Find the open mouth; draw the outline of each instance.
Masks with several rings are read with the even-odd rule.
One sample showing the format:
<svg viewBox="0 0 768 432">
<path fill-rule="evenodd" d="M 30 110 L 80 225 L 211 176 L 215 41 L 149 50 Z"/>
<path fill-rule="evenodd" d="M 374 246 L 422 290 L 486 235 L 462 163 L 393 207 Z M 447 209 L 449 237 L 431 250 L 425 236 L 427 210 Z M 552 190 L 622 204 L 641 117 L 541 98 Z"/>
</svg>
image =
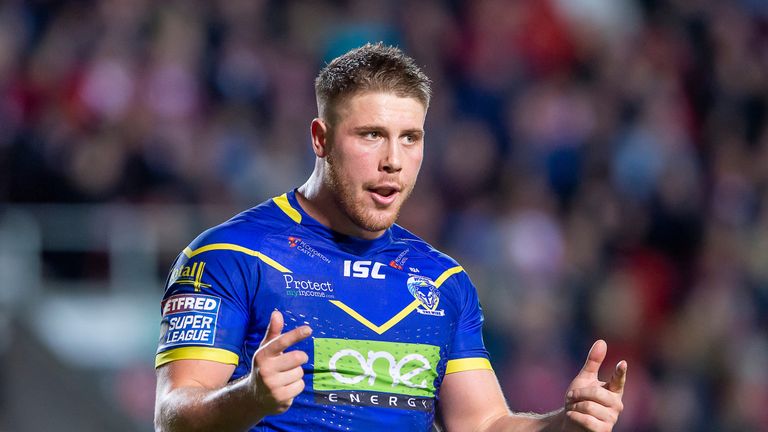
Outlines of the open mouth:
<svg viewBox="0 0 768 432">
<path fill-rule="evenodd" d="M 389 197 L 393 195 L 397 192 L 395 188 L 389 187 L 379 187 L 372 190 L 375 193 L 384 197 Z"/>
<path fill-rule="evenodd" d="M 379 186 L 370 188 L 369 189 L 375 202 L 381 205 L 388 205 L 395 201 L 394 200 L 399 192 L 399 188 L 394 186 Z"/>
</svg>

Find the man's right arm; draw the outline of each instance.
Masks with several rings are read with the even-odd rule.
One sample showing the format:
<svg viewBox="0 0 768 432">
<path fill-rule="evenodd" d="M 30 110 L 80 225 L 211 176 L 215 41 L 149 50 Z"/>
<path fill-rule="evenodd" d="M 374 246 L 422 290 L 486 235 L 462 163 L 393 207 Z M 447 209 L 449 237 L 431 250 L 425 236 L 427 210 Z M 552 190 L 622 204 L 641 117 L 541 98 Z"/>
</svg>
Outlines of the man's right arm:
<svg viewBox="0 0 768 432">
<path fill-rule="evenodd" d="M 308 361 L 307 354 L 298 350 L 283 352 L 289 347 L 309 337 L 311 330 L 308 326 L 302 326 L 283 334 L 283 316 L 275 310 L 270 319 L 270 323 L 263 341 L 253 357 L 251 372 L 240 380 L 227 384 L 235 366 L 206 360 L 177 360 L 157 368 L 157 382 L 155 412 L 155 429 L 162 432 L 207 430 L 228 431 L 245 431 L 266 416 L 282 413 L 289 408 L 293 400 L 304 388 L 302 365 Z"/>
</svg>

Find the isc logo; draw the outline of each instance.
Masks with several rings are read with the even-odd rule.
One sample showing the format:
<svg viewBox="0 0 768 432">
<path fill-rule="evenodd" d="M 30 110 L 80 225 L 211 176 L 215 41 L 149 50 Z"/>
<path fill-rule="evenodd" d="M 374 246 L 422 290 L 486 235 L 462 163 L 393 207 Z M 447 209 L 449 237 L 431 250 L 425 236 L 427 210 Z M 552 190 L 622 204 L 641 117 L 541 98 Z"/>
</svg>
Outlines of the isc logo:
<svg viewBox="0 0 768 432">
<path fill-rule="evenodd" d="M 385 279 L 386 275 L 380 272 L 385 265 L 377 262 L 367 261 L 358 261 L 344 260 L 344 276 L 347 277 L 364 278 Z"/>
</svg>

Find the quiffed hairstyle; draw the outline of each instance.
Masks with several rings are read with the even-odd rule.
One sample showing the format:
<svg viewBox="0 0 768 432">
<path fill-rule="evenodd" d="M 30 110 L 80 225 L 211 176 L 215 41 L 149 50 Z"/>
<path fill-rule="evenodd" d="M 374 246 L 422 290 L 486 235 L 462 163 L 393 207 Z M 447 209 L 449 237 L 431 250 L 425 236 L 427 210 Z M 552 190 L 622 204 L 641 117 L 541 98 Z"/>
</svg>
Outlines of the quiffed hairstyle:
<svg viewBox="0 0 768 432">
<path fill-rule="evenodd" d="M 416 64 L 414 60 L 406 55 L 398 47 L 386 46 L 380 42 L 375 44 L 366 44 L 334 59 L 321 70 L 315 81 L 315 90 L 319 115 L 333 124 L 335 114 L 334 109 L 340 101 L 359 93 L 369 91 L 380 92 L 391 92 L 398 96 L 416 98 L 428 109 L 431 96 L 431 81 Z"/>
</svg>

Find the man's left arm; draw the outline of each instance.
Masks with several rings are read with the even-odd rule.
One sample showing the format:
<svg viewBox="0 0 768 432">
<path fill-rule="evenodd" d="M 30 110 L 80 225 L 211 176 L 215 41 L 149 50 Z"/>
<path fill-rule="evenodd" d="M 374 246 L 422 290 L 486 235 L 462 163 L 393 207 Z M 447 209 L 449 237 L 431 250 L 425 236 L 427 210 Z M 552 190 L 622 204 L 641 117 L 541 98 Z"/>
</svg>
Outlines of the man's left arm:
<svg viewBox="0 0 768 432">
<path fill-rule="evenodd" d="M 584 366 L 571 383 L 566 391 L 565 404 L 563 408 L 549 414 L 511 413 L 507 406 L 495 375 L 492 370 L 472 370 L 446 374 L 441 387 L 439 405 L 443 423 L 448 431 L 473 431 L 484 432 L 507 431 L 590 431 L 596 432 L 611 431 L 623 409 L 622 399 L 628 364 L 624 361 L 619 362 L 610 380 L 606 383 L 598 380 L 598 371 L 606 355 L 607 347 L 604 341 L 599 340 L 592 346 Z"/>
</svg>

